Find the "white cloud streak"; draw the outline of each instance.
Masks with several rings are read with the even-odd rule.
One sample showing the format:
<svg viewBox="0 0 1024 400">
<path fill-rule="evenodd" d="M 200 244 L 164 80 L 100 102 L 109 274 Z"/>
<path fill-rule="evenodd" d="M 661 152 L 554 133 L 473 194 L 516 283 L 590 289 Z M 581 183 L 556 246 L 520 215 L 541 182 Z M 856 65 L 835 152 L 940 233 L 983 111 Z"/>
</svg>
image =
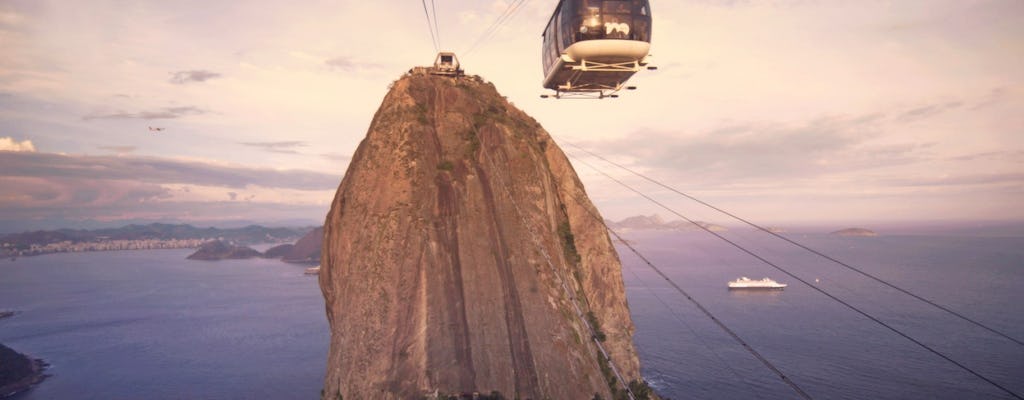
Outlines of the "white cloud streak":
<svg viewBox="0 0 1024 400">
<path fill-rule="evenodd" d="M 0 151 L 13 152 L 35 152 L 36 148 L 30 140 L 26 140 L 18 141 L 10 137 L 0 137 Z"/>
</svg>

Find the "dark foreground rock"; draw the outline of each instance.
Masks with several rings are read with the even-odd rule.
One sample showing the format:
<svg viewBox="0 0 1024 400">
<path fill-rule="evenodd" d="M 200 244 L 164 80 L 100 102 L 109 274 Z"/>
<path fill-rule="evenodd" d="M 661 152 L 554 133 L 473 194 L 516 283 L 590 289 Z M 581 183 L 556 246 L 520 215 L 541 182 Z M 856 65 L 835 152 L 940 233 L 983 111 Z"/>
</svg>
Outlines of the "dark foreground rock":
<svg viewBox="0 0 1024 400">
<path fill-rule="evenodd" d="M 626 301 L 620 262 L 601 219 L 564 154 L 537 122 L 510 104 L 490 85 L 473 76 L 459 79 L 414 74 L 396 81 L 380 106 L 341 183 L 326 220 L 320 280 L 332 333 L 323 397 L 329 399 L 417 399 L 433 393 L 497 393 L 507 399 L 615 399 L 622 385 L 612 375 L 610 365 L 614 365 L 639 393 L 644 391 L 632 338 L 634 328 Z M 613 364 L 600 355 L 597 342 L 607 349 Z"/>
<path fill-rule="evenodd" d="M 42 361 L 37 359 L 33 359 L 21 354 L 6 346 L 0 344 L 0 398 L 4 398 L 29 389 L 34 385 L 42 381 L 48 376 L 44 374 L 46 364 Z"/>
<path fill-rule="evenodd" d="M 248 259 L 262 256 L 261 253 L 248 247 L 232 245 L 219 240 L 208 242 L 204 244 L 194 253 L 187 257 L 186 259 L 212 261 L 230 259 Z"/>
</svg>

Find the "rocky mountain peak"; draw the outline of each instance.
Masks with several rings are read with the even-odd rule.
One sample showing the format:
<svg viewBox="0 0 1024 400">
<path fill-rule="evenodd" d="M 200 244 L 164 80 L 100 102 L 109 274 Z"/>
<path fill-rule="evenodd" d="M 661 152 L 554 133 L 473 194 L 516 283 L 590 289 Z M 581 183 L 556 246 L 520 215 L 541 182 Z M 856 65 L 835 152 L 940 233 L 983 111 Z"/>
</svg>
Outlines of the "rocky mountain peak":
<svg viewBox="0 0 1024 400">
<path fill-rule="evenodd" d="M 513 106 L 490 84 L 477 77 L 454 78 L 410 74 L 393 83 L 356 152 L 335 197 L 325 223 L 320 279 L 332 333 L 323 398 L 368 399 L 408 399 L 443 393 L 496 393 L 508 398 L 537 399 L 618 398 L 619 384 L 610 367 L 615 366 L 625 381 L 640 381 L 639 364 L 632 341 L 633 327 L 626 301 L 619 260 L 597 211 L 562 151 L 536 121 Z M 608 351 L 612 364 L 599 355 L 598 344 Z"/>
</svg>

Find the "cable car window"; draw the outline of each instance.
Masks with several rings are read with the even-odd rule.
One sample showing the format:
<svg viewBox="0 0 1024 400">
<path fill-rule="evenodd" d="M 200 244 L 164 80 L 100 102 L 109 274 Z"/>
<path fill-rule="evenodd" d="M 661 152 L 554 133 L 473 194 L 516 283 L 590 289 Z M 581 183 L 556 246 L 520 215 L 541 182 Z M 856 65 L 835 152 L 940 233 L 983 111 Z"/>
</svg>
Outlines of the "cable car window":
<svg viewBox="0 0 1024 400">
<path fill-rule="evenodd" d="M 559 26 L 559 34 L 558 38 L 561 42 L 561 46 L 557 51 L 562 52 L 576 41 L 576 32 L 578 31 L 580 17 L 577 13 L 576 8 L 576 1 L 572 0 L 563 0 L 562 7 L 560 11 Z"/>
<path fill-rule="evenodd" d="M 586 7 L 579 29 L 579 40 L 585 40 L 600 39 L 603 37 L 604 31 L 601 11 L 600 7 Z"/>
<path fill-rule="evenodd" d="M 626 14 L 630 14 L 630 6 L 628 1 L 604 1 L 603 6 L 603 12 L 605 13 Z"/>
</svg>

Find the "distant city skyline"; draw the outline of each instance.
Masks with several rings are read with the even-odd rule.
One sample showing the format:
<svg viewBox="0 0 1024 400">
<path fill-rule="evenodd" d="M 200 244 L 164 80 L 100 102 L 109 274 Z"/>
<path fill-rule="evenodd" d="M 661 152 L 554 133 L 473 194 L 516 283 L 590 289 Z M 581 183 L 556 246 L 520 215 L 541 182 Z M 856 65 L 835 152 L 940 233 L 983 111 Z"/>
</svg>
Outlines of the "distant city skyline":
<svg viewBox="0 0 1024 400">
<path fill-rule="evenodd" d="M 1024 38 L 1024 2 L 1014 0 L 800 1 L 687 0 L 652 1 L 654 72 L 640 72 L 633 81 L 640 88 L 612 101 L 541 100 L 540 33 L 558 0 L 528 1 L 489 39 L 467 52 L 513 1 L 436 0 L 441 47 L 455 51 L 469 74 L 479 74 L 546 128 L 566 152 L 603 169 L 697 220 L 722 220 L 692 203 L 575 150 L 569 143 L 577 144 L 741 215 L 766 224 L 834 222 L 1024 220 Z M 298 3 L 281 0 L 221 1 L 8 0 L 0 3 L 0 181 L 0 232 L 73 226 L 111 226 L 150 221 L 212 225 L 321 223 L 350 159 L 390 83 L 412 66 L 432 63 L 435 52 L 420 3 L 317 0 Z M 608 219 L 655 214 L 676 218 L 573 160 L 591 198 Z"/>
</svg>

